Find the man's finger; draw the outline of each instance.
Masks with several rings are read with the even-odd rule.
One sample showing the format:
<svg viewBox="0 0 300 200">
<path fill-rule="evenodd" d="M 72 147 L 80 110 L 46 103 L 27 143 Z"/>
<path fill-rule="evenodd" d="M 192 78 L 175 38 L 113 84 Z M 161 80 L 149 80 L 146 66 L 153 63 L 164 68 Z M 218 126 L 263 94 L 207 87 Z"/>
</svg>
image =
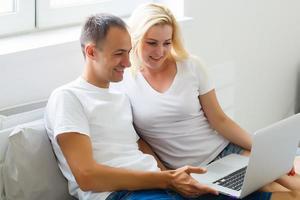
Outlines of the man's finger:
<svg viewBox="0 0 300 200">
<path fill-rule="evenodd" d="M 188 166 L 185 171 L 186 173 L 190 174 L 191 173 L 195 173 L 200 174 L 208 172 L 207 171 L 205 168 L 197 167 Z"/>
</svg>

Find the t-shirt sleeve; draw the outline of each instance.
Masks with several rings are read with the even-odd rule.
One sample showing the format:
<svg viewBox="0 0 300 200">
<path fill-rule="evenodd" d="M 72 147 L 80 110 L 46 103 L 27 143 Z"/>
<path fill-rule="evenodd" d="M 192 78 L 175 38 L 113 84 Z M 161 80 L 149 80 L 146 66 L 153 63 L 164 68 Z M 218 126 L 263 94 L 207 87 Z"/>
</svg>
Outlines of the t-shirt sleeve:
<svg viewBox="0 0 300 200">
<path fill-rule="evenodd" d="M 53 137 L 56 138 L 60 134 L 70 132 L 75 132 L 89 136 L 89 125 L 88 120 L 85 113 L 82 105 L 77 97 L 69 91 L 65 91 L 57 91 L 53 94 L 51 96 L 48 103 L 46 111 L 48 117 L 49 123 L 53 132 Z"/>
<path fill-rule="evenodd" d="M 194 57 L 194 56 L 190 59 L 192 59 L 192 63 L 194 70 L 195 75 L 198 81 L 198 87 L 199 95 L 203 95 L 207 93 L 215 88 L 212 78 L 211 72 L 210 71 L 206 66 L 203 61 L 201 61 L 198 57 Z"/>
</svg>

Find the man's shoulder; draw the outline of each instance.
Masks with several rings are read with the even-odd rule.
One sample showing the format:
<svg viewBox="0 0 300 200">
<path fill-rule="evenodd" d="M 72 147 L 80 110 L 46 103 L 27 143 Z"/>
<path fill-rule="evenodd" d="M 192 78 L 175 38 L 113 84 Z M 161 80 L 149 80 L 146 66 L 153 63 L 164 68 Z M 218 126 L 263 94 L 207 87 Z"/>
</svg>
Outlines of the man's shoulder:
<svg viewBox="0 0 300 200">
<path fill-rule="evenodd" d="M 75 96 L 73 97 L 77 96 L 73 93 L 75 93 L 77 88 L 76 83 L 76 81 L 71 81 L 73 82 L 70 82 L 64 85 L 60 86 L 52 91 L 52 92 L 49 99 L 59 97 L 59 98 L 66 97 L 70 97 Z"/>
<path fill-rule="evenodd" d="M 46 114 L 49 115 L 58 111 L 60 112 L 64 112 L 68 111 L 69 112 L 73 112 L 77 110 L 83 106 L 82 102 L 76 92 L 76 86 L 75 88 L 73 81 L 69 83 L 61 86 L 55 89 L 51 94 L 48 100 L 46 108 Z"/>
</svg>

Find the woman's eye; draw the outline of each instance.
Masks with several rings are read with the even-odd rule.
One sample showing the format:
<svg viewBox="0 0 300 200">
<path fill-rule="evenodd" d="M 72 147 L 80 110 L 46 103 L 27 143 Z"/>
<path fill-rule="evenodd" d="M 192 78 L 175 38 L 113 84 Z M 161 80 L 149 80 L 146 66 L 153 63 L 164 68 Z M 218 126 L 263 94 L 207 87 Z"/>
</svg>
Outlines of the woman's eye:
<svg viewBox="0 0 300 200">
<path fill-rule="evenodd" d="M 147 42 L 147 44 L 154 46 L 157 44 L 154 42 Z"/>
</svg>

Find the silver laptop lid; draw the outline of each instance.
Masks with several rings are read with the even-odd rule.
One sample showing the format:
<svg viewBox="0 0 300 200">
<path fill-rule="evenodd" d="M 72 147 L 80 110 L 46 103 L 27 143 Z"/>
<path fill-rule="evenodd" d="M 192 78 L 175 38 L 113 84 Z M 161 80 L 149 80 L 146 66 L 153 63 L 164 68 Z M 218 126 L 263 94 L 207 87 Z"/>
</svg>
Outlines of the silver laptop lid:
<svg viewBox="0 0 300 200">
<path fill-rule="evenodd" d="M 297 114 L 271 125 L 256 132 L 253 137 L 253 144 L 250 157 L 249 162 L 242 189 L 241 197 L 245 196 L 251 192 L 256 190 L 269 183 L 277 179 L 291 170 L 296 153 L 298 144 L 300 139 L 300 114 Z"/>
</svg>

